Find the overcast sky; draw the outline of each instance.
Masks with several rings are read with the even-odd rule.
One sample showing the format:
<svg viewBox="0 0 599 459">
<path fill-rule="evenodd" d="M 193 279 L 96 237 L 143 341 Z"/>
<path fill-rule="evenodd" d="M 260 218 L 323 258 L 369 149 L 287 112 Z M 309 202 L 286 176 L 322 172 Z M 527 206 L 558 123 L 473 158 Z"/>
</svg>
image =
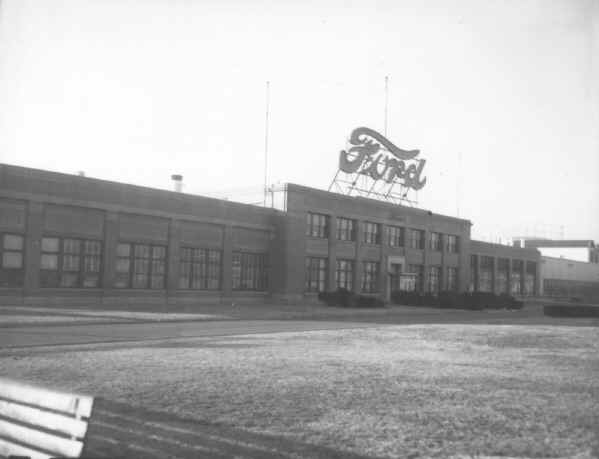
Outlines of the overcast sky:
<svg viewBox="0 0 599 459">
<path fill-rule="evenodd" d="M 427 185 L 419 194 L 419 207 L 472 220 L 474 237 L 486 238 L 533 232 L 557 237 L 563 224 L 565 237 L 599 240 L 599 0 L 438 1 L 396 0 L 372 2 L 320 1 L 32 0 L 0 0 L 0 162 L 72 173 L 83 170 L 88 176 L 169 189 L 171 173 L 183 173 L 186 193 L 229 193 L 251 201 L 250 191 L 259 191 L 264 179 L 265 81 L 271 81 L 268 182 L 291 182 L 327 189 L 336 171 L 338 156 L 353 128 L 363 126 L 384 130 L 384 76 L 389 75 L 389 139 L 404 149 L 419 149 L 426 162 Z"/>
</svg>

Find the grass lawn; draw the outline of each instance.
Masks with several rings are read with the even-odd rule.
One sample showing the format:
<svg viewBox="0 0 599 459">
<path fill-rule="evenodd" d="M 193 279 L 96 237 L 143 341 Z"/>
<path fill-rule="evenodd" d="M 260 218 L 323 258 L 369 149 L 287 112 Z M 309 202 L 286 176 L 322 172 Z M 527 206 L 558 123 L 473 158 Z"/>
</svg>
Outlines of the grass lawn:
<svg viewBox="0 0 599 459">
<path fill-rule="evenodd" d="M 1 374 L 38 383 L 91 394 L 135 406 L 146 406 L 182 417 L 280 437 L 367 456 L 397 457 L 477 455 L 523 457 L 596 457 L 599 453 L 599 335 L 597 327 L 438 324 L 432 325 L 384 326 L 376 328 L 195 339 L 134 348 L 62 350 L 0 356 Z"/>
</svg>

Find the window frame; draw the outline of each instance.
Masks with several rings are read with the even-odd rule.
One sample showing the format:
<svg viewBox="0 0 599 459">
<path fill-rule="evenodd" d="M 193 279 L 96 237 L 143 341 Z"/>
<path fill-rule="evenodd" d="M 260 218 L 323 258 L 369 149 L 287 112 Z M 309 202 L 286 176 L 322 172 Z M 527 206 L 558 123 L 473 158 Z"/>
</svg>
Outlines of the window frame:
<svg viewBox="0 0 599 459">
<path fill-rule="evenodd" d="M 305 258 L 305 284 L 304 288 L 306 292 L 311 292 L 315 293 L 327 291 L 328 287 L 328 259 L 324 257 L 308 257 Z"/>
<path fill-rule="evenodd" d="M 432 251 L 441 251 L 442 249 L 442 233 L 436 232 L 430 232 L 429 241 L 429 249 Z"/>
<path fill-rule="evenodd" d="M 329 237 L 330 225 L 330 216 L 325 214 L 318 213 L 312 212 L 307 212 L 306 217 L 306 236 L 316 238 L 326 239 Z"/>
<path fill-rule="evenodd" d="M 387 233 L 388 237 L 388 245 L 391 247 L 405 247 L 405 228 L 400 226 L 390 225 L 389 224 Z"/>
<path fill-rule="evenodd" d="M 104 244 L 101 239 L 89 238 L 77 236 L 46 234 L 40 240 L 40 288 L 95 289 L 103 288 Z M 54 269 L 44 267 L 43 262 L 44 257 L 56 257 L 56 268 Z M 57 247 L 56 251 L 44 249 L 44 240 L 53 240 L 57 240 Z M 76 280 L 73 285 L 66 285 L 65 279 L 69 275 Z M 87 279 L 96 277 L 94 285 L 86 285 Z M 67 269 L 66 264 L 71 268 L 75 267 L 73 263 L 73 259 L 77 259 L 77 269 Z M 90 264 L 96 266 L 96 269 L 88 269 Z M 88 251 L 88 247 L 96 248 Z M 77 250 L 71 250 L 76 246 Z M 76 245 L 71 244 L 76 241 Z"/>
<path fill-rule="evenodd" d="M 353 291 L 354 282 L 355 262 L 353 259 L 336 259 L 335 274 L 335 285 L 337 289 L 343 288 L 349 291 Z M 345 278 L 342 284 L 341 282 L 341 277 Z"/>
<path fill-rule="evenodd" d="M 370 245 L 381 245 L 381 224 L 379 223 L 368 221 L 363 221 L 363 226 L 362 243 Z"/>
<path fill-rule="evenodd" d="M 409 228 L 408 248 L 416 250 L 423 250 L 424 248 L 425 231 L 420 229 L 413 228 Z"/>
<path fill-rule="evenodd" d="M 455 235 L 448 234 L 446 237 L 447 245 L 445 250 L 449 253 L 458 253 L 459 251 L 459 236 Z"/>
<path fill-rule="evenodd" d="M 357 220 L 343 217 L 337 217 L 336 222 L 336 239 L 340 241 L 355 241 L 356 237 L 356 221 Z"/>
<path fill-rule="evenodd" d="M 113 287 L 117 289 L 150 290 L 166 290 L 168 275 L 168 249 L 167 245 L 150 242 L 134 242 L 123 240 L 117 242 L 117 247 L 115 261 L 115 278 L 113 281 Z M 118 285 L 119 277 L 124 278 L 125 271 L 119 271 L 118 263 L 127 259 L 128 269 L 126 273 L 126 286 Z M 142 247 L 148 247 L 149 251 L 147 256 L 139 256 L 136 249 Z M 145 274 L 145 280 L 142 286 L 138 286 L 135 275 Z M 147 267 L 147 272 L 136 271 L 137 267 L 142 260 Z M 119 249 L 122 246 L 129 246 L 128 255 L 119 255 Z M 154 257 L 155 249 L 162 249 L 163 257 Z M 154 280 L 158 277 L 162 278 L 161 287 L 154 286 Z M 159 263 L 162 265 L 162 272 L 158 274 L 154 273 Z"/>
<path fill-rule="evenodd" d="M 361 291 L 364 293 L 379 293 L 380 262 L 372 261 L 362 261 L 362 270 Z"/>
<path fill-rule="evenodd" d="M 233 251 L 231 265 L 232 273 L 232 290 L 237 291 L 246 291 L 267 292 L 269 287 L 269 264 L 268 253 L 259 252 L 237 251 Z M 236 258 L 239 258 L 239 272 L 236 274 Z"/>
<path fill-rule="evenodd" d="M 179 256 L 179 270 L 178 289 L 185 290 L 206 290 L 217 291 L 222 290 L 222 283 L 223 261 L 222 250 L 213 248 L 209 248 L 190 246 L 185 245 L 180 247 Z M 183 278 L 184 268 L 187 264 L 189 268 L 188 276 Z M 190 253 L 190 257 L 186 258 L 186 253 Z M 218 261 L 216 264 L 212 258 L 216 258 Z M 184 278 L 186 285 L 183 285 Z M 199 272 L 199 276 L 195 274 Z"/>
<path fill-rule="evenodd" d="M 20 288 L 24 286 L 25 263 L 26 245 L 26 239 L 24 234 L 12 232 L 0 232 L 0 288 Z M 5 254 L 20 254 L 20 267 L 4 267 Z M 5 248 L 5 236 L 11 236 L 20 238 L 21 242 L 21 249 Z"/>
</svg>

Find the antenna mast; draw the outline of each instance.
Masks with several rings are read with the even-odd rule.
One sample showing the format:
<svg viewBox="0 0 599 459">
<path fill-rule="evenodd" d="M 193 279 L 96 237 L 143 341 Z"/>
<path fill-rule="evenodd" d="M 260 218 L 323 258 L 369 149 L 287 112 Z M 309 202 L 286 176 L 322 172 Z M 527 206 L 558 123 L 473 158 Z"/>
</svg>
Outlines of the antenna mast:
<svg viewBox="0 0 599 459">
<path fill-rule="evenodd" d="M 384 134 L 386 138 L 388 135 L 388 76 L 385 76 L 385 101 L 384 122 Z"/>
<path fill-rule="evenodd" d="M 267 185 L 268 145 L 269 121 L 270 83 L 269 81 L 266 81 L 266 100 L 265 123 L 265 131 L 264 154 L 264 185 L 263 202 L 263 206 L 266 207 L 268 189 Z"/>
</svg>

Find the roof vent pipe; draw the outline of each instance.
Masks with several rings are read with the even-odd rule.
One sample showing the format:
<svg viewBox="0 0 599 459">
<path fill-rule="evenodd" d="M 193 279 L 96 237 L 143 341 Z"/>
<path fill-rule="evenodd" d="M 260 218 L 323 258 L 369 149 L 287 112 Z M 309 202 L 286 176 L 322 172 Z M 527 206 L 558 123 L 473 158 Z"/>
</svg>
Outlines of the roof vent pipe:
<svg viewBox="0 0 599 459">
<path fill-rule="evenodd" d="M 183 185 L 182 180 L 183 180 L 183 176 L 178 174 L 171 175 L 171 177 L 174 184 L 174 191 L 180 193 L 182 192 Z"/>
</svg>

